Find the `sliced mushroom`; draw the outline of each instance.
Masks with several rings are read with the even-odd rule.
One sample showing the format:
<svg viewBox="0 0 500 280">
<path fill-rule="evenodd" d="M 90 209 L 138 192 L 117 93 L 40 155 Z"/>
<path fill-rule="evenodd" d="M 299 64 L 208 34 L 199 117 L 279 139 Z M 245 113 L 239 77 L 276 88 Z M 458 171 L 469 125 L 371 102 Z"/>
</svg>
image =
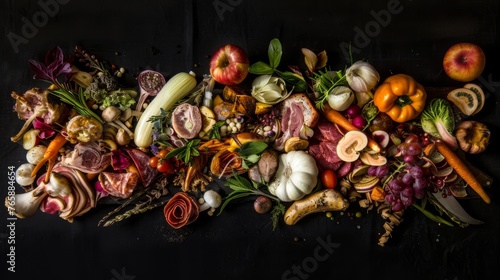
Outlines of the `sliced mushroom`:
<svg viewBox="0 0 500 280">
<path fill-rule="evenodd" d="M 366 147 L 368 143 L 368 139 L 366 135 L 362 132 L 353 130 L 346 133 L 339 141 L 337 145 L 337 154 L 340 159 L 346 162 L 353 162 L 358 159 L 360 155 L 360 151 L 361 151 Z"/>
<path fill-rule="evenodd" d="M 309 146 L 309 142 L 306 140 L 299 138 L 301 137 L 295 136 L 297 137 L 292 137 L 286 140 L 285 142 L 285 146 L 284 151 L 287 152 L 299 150 L 305 150 Z"/>
<path fill-rule="evenodd" d="M 371 166 L 381 166 L 387 163 L 387 158 L 384 156 L 378 153 L 361 152 L 360 156 L 360 160 L 365 164 Z"/>
</svg>

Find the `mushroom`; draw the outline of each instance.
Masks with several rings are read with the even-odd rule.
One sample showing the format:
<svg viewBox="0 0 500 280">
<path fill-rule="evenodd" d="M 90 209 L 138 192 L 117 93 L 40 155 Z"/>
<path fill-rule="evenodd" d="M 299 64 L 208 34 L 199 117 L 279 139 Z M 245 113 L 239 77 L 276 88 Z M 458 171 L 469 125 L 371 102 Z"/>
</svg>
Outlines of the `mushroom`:
<svg viewBox="0 0 500 280">
<path fill-rule="evenodd" d="M 116 127 L 118 129 L 122 129 L 126 132 L 127 132 L 131 139 L 133 137 L 133 133 L 121 120 L 120 122 L 120 117 L 122 113 L 122 111 L 118 108 L 114 106 L 108 106 L 103 110 L 101 115 L 104 121 L 105 121 L 109 124 Z"/>
<path fill-rule="evenodd" d="M 386 164 L 387 162 L 387 158 L 384 156 L 378 153 L 373 153 L 362 151 L 359 158 L 365 164 L 371 166 L 381 166 Z"/>
<path fill-rule="evenodd" d="M 289 138 L 285 141 L 285 146 L 284 151 L 287 152 L 299 150 L 306 150 L 309 145 L 309 143 L 308 141 L 297 136 Z"/>
<path fill-rule="evenodd" d="M 133 117 L 140 118 L 140 117 L 142 114 L 142 112 L 133 110 L 130 108 L 126 108 L 128 109 L 123 110 L 119 118 L 120 121 L 124 122 L 125 125 L 130 128 L 131 127 L 132 127 L 131 121 Z"/>
<path fill-rule="evenodd" d="M 366 135 L 362 132 L 353 130 L 346 133 L 339 141 L 336 149 L 338 157 L 342 160 L 346 162 L 352 162 L 356 161 L 359 157 L 361 152 L 368 144 L 368 139 Z"/>
<path fill-rule="evenodd" d="M 209 214 L 213 214 L 214 210 L 219 207 L 220 207 L 222 202 L 222 198 L 219 193 L 213 190 L 206 190 L 204 194 L 202 199 L 199 200 L 202 201 L 202 202 L 200 206 L 200 212 L 204 211 L 208 209 L 211 209 L 209 213 Z"/>
</svg>

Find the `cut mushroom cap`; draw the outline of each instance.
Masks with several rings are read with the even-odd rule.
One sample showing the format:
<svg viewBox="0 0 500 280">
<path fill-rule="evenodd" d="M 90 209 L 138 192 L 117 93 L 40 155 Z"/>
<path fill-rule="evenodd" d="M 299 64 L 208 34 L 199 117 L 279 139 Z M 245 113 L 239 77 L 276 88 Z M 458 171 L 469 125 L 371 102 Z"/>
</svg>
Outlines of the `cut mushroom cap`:
<svg viewBox="0 0 500 280">
<path fill-rule="evenodd" d="M 360 160 L 365 164 L 371 166 L 381 166 L 386 164 L 387 162 L 387 158 L 384 156 L 378 153 L 374 153 L 364 152 L 362 151 L 360 155 Z"/>
<path fill-rule="evenodd" d="M 285 143 L 284 151 L 287 152 L 299 150 L 305 150 L 309 146 L 309 142 L 308 141 L 297 136 L 296 137 L 292 137 L 286 140 Z"/>
<path fill-rule="evenodd" d="M 353 130 L 346 133 L 339 141 L 336 148 L 338 157 L 342 160 L 346 162 L 353 162 L 358 159 L 360 155 L 360 151 L 362 151 L 368 144 L 368 138 L 364 132 L 358 131 Z"/>
</svg>

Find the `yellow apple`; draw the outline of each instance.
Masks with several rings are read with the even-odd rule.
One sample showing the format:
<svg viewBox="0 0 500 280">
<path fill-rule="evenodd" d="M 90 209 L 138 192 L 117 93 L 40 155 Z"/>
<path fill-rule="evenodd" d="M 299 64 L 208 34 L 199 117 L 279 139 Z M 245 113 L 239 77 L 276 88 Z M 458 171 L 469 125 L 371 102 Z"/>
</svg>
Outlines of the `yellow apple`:
<svg viewBox="0 0 500 280">
<path fill-rule="evenodd" d="M 450 47 L 445 54 L 443 60 L 443 67 L 445 72 L 451 79 L 462 82 L 469 82 L 478 78 L 482 73 L 484 69 L 486 61 L 485 55 L 481 47 L 473 43 L 464 42 L 456 44 Z"/>
</svg>

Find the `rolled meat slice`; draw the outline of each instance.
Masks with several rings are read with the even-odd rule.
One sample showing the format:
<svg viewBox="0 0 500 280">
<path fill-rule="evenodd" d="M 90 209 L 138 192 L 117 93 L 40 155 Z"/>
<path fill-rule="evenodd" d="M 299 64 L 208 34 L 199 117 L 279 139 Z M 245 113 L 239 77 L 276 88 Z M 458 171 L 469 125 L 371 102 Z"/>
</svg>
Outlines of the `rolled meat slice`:
<svg viewBox="0 0 500 280">
<path fill-rule="evenodd" d="M 164 208 L 164 213 L 167 223 L 171 226 L 176 229 L 180 228 L 193 222 L 198 218 L 199 214 L 199 207 L 198 203 L 192 196 L 187 193 L 181 191 L 174 194 L 167 203 Z"/>
</svg>

